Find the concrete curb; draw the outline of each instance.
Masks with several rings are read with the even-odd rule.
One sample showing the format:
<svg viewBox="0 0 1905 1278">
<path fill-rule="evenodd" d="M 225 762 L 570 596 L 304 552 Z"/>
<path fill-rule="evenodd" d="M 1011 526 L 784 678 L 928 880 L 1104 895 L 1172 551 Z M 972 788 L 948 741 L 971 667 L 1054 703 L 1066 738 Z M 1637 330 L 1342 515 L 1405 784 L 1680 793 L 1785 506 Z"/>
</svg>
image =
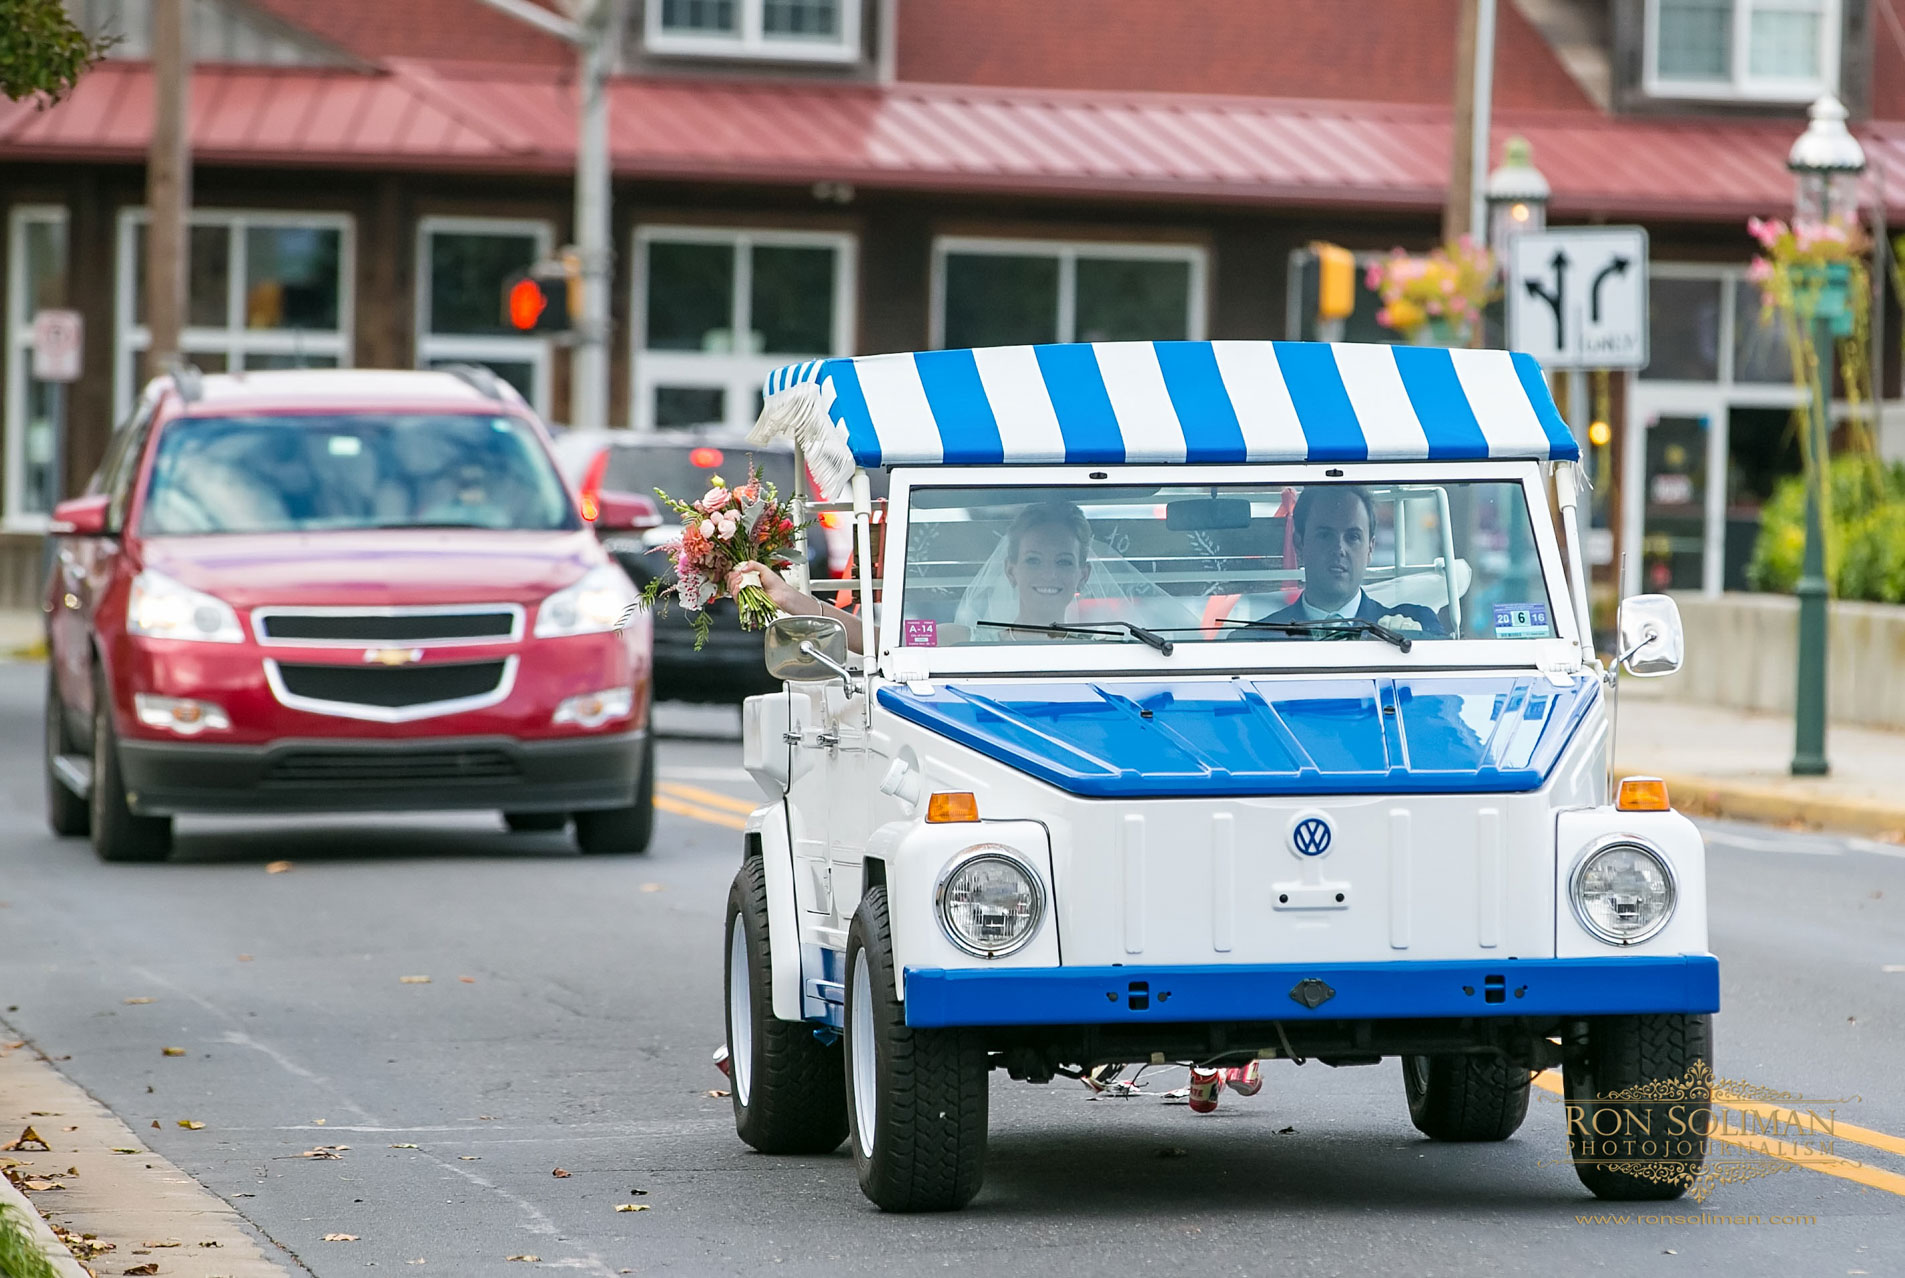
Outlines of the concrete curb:
<svg viewBox="0 0 1905 1278">
<path fill-rule="evenodd" d="M 30 1200 L 12 1182 L 7 1176 L 0 1174 L 0 1203 L 14 1207 L 31 1236 L 61 1278 L 89 1278 L 89 1272 L 56 1237 Z"/>
<path fill-rule="evenodd" d="M 1666 782 L 1674 808 L 1690 814 L 1780 826 L 1796 822 L 1806 827 L 1905 842 L 1905 802 L 1809 794 L 1791 782 L 1709 777 L 1624 766 L 1618 772 L 1623 776 L 1657 776 Z"/>
</svg>

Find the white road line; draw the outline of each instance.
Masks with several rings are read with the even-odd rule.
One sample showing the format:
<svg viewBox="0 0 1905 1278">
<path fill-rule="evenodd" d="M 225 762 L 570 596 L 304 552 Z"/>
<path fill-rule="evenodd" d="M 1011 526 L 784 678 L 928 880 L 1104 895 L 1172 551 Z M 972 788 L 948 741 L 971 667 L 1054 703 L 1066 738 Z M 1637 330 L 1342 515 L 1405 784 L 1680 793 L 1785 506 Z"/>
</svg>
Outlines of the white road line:
<svg viewBox="0 0 1905 1278">
<path fill-rule="evenodd" d="M 659 767 L 656 775 L 664 779 L 744 782 L 752 783 L 754 778 L 744 769 L 736 767 L 703 766 Z"/>
<path fill-rule="evenodd" d="M 1855 850 L 1898 859 L 1905 859 L 1905 846 L 1862 838 L 1851 838 L 1846 841 L 1848 846 Z"/>
</svg>

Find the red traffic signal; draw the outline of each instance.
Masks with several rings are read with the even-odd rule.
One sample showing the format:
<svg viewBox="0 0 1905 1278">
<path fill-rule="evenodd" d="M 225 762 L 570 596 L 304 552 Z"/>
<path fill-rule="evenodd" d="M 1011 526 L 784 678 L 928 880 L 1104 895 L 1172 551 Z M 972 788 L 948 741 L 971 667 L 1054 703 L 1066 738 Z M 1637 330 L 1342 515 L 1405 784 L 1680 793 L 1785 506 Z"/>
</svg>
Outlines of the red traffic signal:
<svg viewBox="0 0 1905 1278">
<path fill-rule="evenodd" d="M 502 320 L 511 331 L 522 333 L 547 333 L 567 331 L 571 327 L 566 287 L 562 278 L 544 279 L 529 273 L 523 273 L 510 279 L 503 291 Z"/>
</svg>

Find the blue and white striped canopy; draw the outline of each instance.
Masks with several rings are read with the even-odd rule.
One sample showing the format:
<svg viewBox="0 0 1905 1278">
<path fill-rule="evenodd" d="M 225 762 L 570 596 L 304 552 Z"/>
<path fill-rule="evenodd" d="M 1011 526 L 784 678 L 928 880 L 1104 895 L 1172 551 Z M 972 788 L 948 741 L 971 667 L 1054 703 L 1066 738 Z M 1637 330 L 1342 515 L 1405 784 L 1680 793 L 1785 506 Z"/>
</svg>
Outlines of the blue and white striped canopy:
<svg viewBox="0 0 1905 1278">
<path fill-rule="evenodd" d="M 1255 341 L 1182 341 L 1039 345 L 919 352 L 811 361 L 778 369 L 765 382 L 766 399 L 811 382 L 828 417 L 843 428 L 858 465 L 1342 461 L 1382 460 L 1579 459 L 1579 447 L 1559 414 L 1536 361 L 1526 353 L 1408 346 Z"/>
</svg>

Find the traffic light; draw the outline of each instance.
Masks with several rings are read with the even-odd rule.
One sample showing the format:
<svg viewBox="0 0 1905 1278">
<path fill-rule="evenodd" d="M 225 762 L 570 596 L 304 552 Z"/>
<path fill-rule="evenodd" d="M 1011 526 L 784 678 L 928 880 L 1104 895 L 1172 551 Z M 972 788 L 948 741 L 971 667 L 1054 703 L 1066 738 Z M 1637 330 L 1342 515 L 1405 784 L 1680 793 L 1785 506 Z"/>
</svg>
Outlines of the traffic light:
<svg viewBox="0 0 1905 1278">
<path fill-rule="evenodd" d="M 1356 271 L 1354 257 L 1350 250 L 1334 244 L 1318 241 L 1311 245 L 1319 267 L 1316 318 L 1321 322 L 1346 319 L 1354 313 L 1356 299 Z"/>
<path fill-rule="evenodd" d="M 539 268 L 513 275 L 505 284 L 502 299 L 502 319 L 507 328 L 514 332 L 528 334 L 566 333 L 572 328 L 571 291 L 562 273 L 547 273 Z"/>
</svg>

